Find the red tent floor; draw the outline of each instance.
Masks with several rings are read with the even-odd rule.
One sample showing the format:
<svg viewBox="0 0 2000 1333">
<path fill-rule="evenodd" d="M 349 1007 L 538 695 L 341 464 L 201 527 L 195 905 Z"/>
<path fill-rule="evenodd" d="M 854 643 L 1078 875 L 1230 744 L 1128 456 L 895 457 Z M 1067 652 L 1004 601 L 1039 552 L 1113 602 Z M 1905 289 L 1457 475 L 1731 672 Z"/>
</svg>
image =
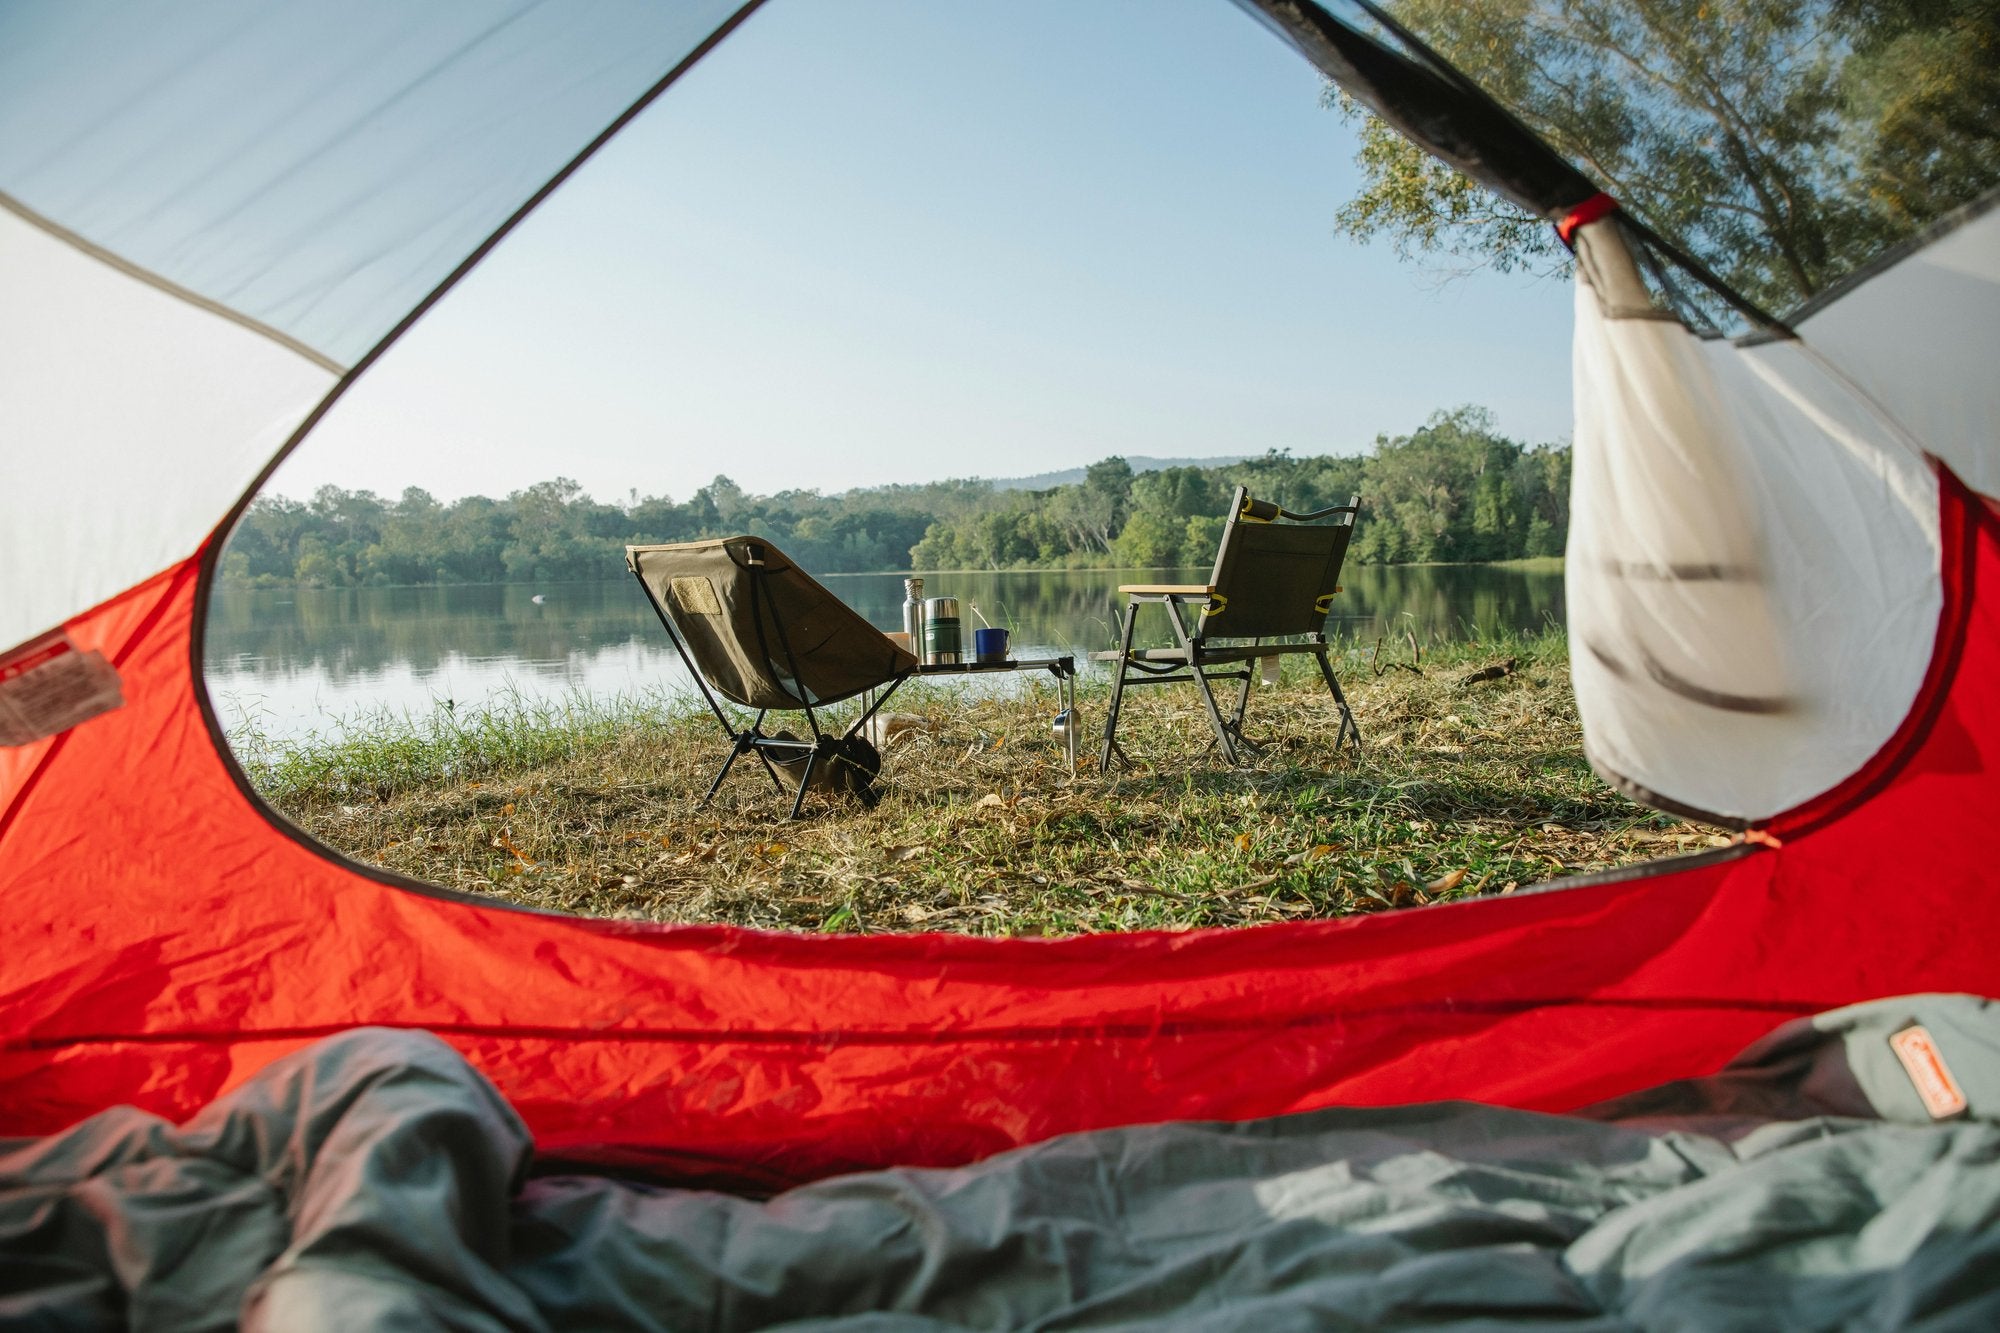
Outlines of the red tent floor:
<svg viewBox="0 0 2000 1333">
<path fill-rule="evenodd" d="M 0 1135 L 45 1134 L 117 1102 L 181 1118 L 287 1051 L 356 1024 L 429 1028 L 463 1051 L 525 1116 L 542 1151 L 773 1183 L 892 1163 L 953 1164 L 1068 1130 L 1174 1118 L 1248 1118 L 1322 1106 L 1461 1098 L 1558 1111 L 1676 1077 L 1704 1074 L 1781 1021 L 1873 997 L 1916 991 L 2000 992 L 2000 897 L 1988 885 L 2000 739 L 2000 516 L 1946 475 L 1943 490 L 1945 605 L 1930 680 L 1899 736 L 1841 789 L 1769 825 L 1769 839 L 1566 888 L 1376 916 L 1231 931 L 1040 940 L 801 936 L 552 917 L 405 886 L 311 846 L 253 800 L 214 739 L 195 692 L 196 561 L 166 572 L 70 623 L 74 639 L 115 659 L 129 703 L 49 743 L 0 753 Z"/>
</svg>

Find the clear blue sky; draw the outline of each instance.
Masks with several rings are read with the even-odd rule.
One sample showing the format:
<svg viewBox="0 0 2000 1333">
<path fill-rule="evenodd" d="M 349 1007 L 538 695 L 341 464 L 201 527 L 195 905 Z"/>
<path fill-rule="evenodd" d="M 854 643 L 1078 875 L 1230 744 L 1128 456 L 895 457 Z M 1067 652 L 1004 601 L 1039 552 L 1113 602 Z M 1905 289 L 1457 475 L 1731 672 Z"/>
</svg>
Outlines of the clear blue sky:
<svg viewBox="0 0 2000 1333">
<path fill-rule="evenodd" d="M 442 498 L 507 492 L 560 473 L 602 499 L 690 491 L 722 472 L 752 492 L 1037 473 L 1120 453 L 1188 457 L 1265 451 L 1357 453 L 1380 432 L 1407 433 L 1435 409 L 1472 401 L 1494 409 L 1505 432 L 1535 442 L 1569 435 L 1569 284 L 1485 273 L 1454 280 L 1333 234 L 1331 216 L 1357 182 L 1352 130 L 1320 105 L 1317 72 L 1225 0 L 1014 0 L 998 5 L 932 0 L 772 0 L 578 174 L 365 377 L 279 475 L 271 489 L 298 497 L 325 481 L 393 494 L 416 484 Z"/>
</svg>

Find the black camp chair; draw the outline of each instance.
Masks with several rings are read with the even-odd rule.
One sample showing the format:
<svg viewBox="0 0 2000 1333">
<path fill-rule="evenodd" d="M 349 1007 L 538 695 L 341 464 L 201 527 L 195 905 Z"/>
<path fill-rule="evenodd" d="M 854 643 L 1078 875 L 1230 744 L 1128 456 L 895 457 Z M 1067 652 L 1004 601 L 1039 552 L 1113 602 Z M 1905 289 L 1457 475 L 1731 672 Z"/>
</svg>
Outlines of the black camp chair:
<svg viewBox="0 0 2000 1333">
<path fill-rule="evenodd" d="M 1209 583 L 1202 585 L 1121 585 L 1126 599 L 1119 650 L 1093 654 L 1093 659 L 1119 664 L 1105 726 L 1101 767 L 1107 771 L 1114 760 L 1131 763 L 1115 736 L 1125 687 L 1191 681 L 1197 685 L 1218 745 L 1229 764 L 1241 763 L 1240 749 L 1260 747 L 1241 733 L 1254 673 L 1253 661 L 1304 652 L 1314 657 L 1340 713 L 1335 748 L 1348 741 L 1359 749 L 1360 732 L 1329 661 L 1324 629 L 1361 500 L 1357 494 L 1346 504 L 1302 515 L 1251 498 L 1245 488 L 1237 487 Z M 1177 643 L 1171 648 L 1133 649 L 1136 610 L 1147 602 L 1164 605 Z M 1234 712 L 1225 718 L 1210 687 L 1217 680 L 1241 681 Z M 1192 631 L 1182 612 L 1199 607 Z"/>
<path fill-rule="evenodd" d="M 627 561 L 732 745 L 701 803 L 711 799 L 738 758 L 754 753 L 781 794 L 787 789 L 779 770 L 797 781 L 791 816 L 795 820 L 815 779 L 850 791 L 870 808 L 878 800 L 872 786 L 881 760 L 861 731 L 895 688 L 915 670 L 918 661 L 761 538 L 740 536 L 691 543 L 626 547 Z M 820 710 L 871 690 L 880 690 L 854 724 L 835 735 L 823 728 Z M 771 711 L 803 711 L 810 739 L 764 733 L 764 721 Z M 720 698 L 756 711 L 747 725 L 739 725 L 723 707 Z"/>
</svg>

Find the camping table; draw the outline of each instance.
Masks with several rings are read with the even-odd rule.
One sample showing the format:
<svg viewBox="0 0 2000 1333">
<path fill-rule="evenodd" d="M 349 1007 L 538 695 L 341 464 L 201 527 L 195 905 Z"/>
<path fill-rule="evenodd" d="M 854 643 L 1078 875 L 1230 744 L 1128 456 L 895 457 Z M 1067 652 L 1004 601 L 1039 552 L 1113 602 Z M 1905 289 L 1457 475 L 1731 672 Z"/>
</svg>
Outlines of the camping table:
<svg viewBox="0 0 2000 1333">
<path fill-rule="evenodd" d="M 982 663 L 969 661 L 958 663 L 920 664 L 905 679 L 925 678 L 950 675 L 981 675 L 1046 670 L 1056 677 L 1061 714 L 1067 718 L 1064 745 L 1069 772 L 1073 778 L 1076 771 L 1078 729 L 1075 711 L 1075 658 L 1071 655 L 1010 659 L 1001 662 Z"/>
</svg>

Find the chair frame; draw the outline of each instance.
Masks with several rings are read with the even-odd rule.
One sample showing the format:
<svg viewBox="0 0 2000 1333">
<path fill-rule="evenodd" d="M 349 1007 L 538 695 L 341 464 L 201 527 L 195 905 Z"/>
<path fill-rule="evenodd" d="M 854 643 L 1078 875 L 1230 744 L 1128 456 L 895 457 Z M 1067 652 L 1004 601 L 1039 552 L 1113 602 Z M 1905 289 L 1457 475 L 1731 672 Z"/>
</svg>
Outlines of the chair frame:
<svg viewBox="0 0 2000 1333">
<path fill-rule="evenodd" d="M 814 705 L 801 702 L 812 739 L 791 739 L 766 735 L 761 728 L 771 709 L 757 708 L 747 726 L 738 726 L 706 678 L 659 600 L 653 597 L 636 565 L 632 569 L 675 649 L 732 745 L 696 809 L 707 806 L 739 758 L 754 753 L 781 796 L 787 791 L 770 757 L 775 752 L 783 762 L 803 756 L 806 761 L 791 808 L 790 819 L 798 820 L 815 771 L 821 764 L 847 762 L 838 750 L 841 744 L 856 737 L 903 682 L 916 673 L 914 668 L 888 678 L 883 685 L 869 691 L 862 714 L 838 736 L 822 727 Z M 764 563 L 761 544 L 753 547 L 744 567 L 751 573 L 752 622 L 762 627 Z M 773 609 L 770 619 L 777 632 L 780 650 L 795 682 L 803 678 L 783 620 Z M 866 808 L 873 808 L 880 796 L 869 787 L 856 793 Z"/>
<path fill-rule="evenodd" d="M 1297 640 L 1269 642 L 1253 636 L 1248 643 L 1216 644 L 1211 639 L 1247 637 L 1209 634 L 1210 620 L 1224 609 L 1218 589 L 1235 555 L 1231 544 L 1241 522 L 1267 523 L 1283 519 L 1305 524 L 1337 516 L 1336 526 L 1353 527 L 1362 497 L 1355 495 L 1345 504 L 1307 513 L 1295 513 L 1272 504 L 1252 500 L 1244 486 L 1235 491 L 1210 583 L 1201 585 L 1135 584 L 1118 587 L 1126 599 L 1118 650 L 1093 655 L 1095 660 L 1119 663 L 1104 728 L 1100 767 L 1107 772 L 1113 763 L 1134 764 L 1115 737 L 1125 688 L 1133 686 L 1194 682 L 1202 700 L 1213 735 L 1210 748 L 1219 748 L 1230 766 L 1241 764 L 1243 750 L 1258 751 L 1263 745 L 1242 734 L 1254 675 L 1250 662 L 1292 654 L 1311 654 L 1340 713 L 1335 748 L 1347 743 L 1360 750 L 1361 733 L 1332 667 L 1323 626 Z M 1133 652 L 1132 643 L 1138 608 L 1149 603 L 1164 606 L 1176 641 L 1176 648 Z M 1225 715 L 1211 687 L 1216 681 L 1240 681 L 1234 709 Z M 1316 610 L 1327 612 L 1337 587 L 1315 599 Z M 1192 630 L 1184 612 L 1199 607 Z"/>
</svg>

